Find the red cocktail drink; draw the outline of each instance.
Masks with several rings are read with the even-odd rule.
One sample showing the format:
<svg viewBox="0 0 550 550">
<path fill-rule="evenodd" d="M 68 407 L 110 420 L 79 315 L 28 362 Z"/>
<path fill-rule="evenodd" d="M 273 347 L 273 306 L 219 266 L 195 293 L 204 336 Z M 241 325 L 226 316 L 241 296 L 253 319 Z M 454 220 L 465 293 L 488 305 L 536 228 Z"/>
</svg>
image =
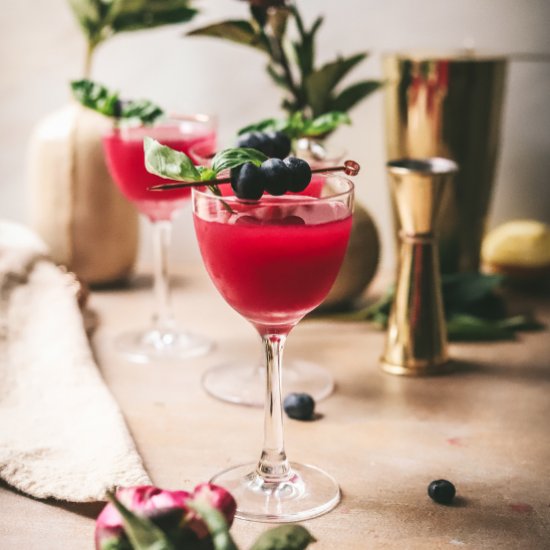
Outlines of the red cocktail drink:
<svg viewBox="0 0 550 550">
<path fill-rule="evenodd" d="M 236 516 L 244 519 L 277 522 L 298 521 L 315 517 L 332 509 L 340 499 L 340 491 L 334 479 L 314 466 L 292 463 L 287 460 L 283 439 L 281 372 L 282 353 L 287 334 L 301 318 L 321 303 L 331 288 L 344 257 L 350 233 L 353 201 L 353 184 L 345 178 L 323 174 L 316 176 L 313 196 L 287 194 L 280 196 L 265 195 L 258 201 L 242 201 L 233 196 L 215 196 L 203 188 L 193 190 L 193 213 L 198 242 L 206 268 L 215 286 L 230 305 L 253 324 L 261 336 L 266 355 L 265 426 L 263 450 L 259 462 L 230 468 L 215 476 L 212 481 L 228 489 L 236 498 L 238 505 Z"/>
</svg>

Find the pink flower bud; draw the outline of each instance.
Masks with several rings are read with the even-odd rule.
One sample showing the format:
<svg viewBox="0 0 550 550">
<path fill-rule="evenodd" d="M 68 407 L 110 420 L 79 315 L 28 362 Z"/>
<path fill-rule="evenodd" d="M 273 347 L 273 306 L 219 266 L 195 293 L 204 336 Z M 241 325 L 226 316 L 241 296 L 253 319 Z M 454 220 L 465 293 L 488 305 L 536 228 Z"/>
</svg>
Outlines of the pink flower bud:
<svg viewBox="0 0 550 550">
<path fill-rule="evenodd" d="M 228 526 L 232 524 L 237 504 L 229 492 L 220 487 L 205 483 L 197 486 L 192 494 L 186 491 L 170 491 L 151 486 L 145 486 L 122 488 L 118 489 L 116 493 L 117 499 L 127 508 L 137 514 L 148 518 L 167 534 L 170 540 L 176 541 L 185 538 L 200 539 L 208 536 L 208 529 L 199 516 L 187 506 L 187 500 L 199 498 L 220 511 L 225 516 Z M 96 550 L 102 550 L 108 547 L 111 550 L 131 550 L 131 546 L 125 533 L 122 518 L 114 506 L 109 502 L 102 511 L 96 520 L 95 539 Z"/>
</svg>

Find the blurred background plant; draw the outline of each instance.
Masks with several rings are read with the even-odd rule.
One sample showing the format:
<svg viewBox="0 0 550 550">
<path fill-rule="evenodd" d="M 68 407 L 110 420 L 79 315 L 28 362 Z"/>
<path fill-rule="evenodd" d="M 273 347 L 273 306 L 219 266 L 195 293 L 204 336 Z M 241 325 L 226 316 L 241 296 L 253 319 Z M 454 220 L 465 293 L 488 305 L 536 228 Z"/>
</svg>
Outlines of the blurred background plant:
<svg viewBox="0 0 550 550">
<path fill-rule="evenodd" d="M 351 122 L 346 113 L 358 104 L 383 84 L 377 80 L 363 80 L 342 87 L 342 82 L 349 72 L 367 58 L 367 52 L 361 52 L 346 57 L 342 56 L 319 66 L 316 57 L 316 36 L 324 21 L 323 16 L 318 16 L 311 25 L 307 26 L 295 2 L 282 0 L 246 0 L 249 5 L 250 19 L 232 19 L 212 24 L 190 31 L 188 36 L 209 36 L 231 41 L 254 49 L 268 58 L 266 69 L 273 82 L 284 91 L 281 106 L 287 115 L 287 120 L 267 119 L 242 130 L 283 130 L 294 138 L 308 136 L 319 138 L 325 137 L 341 124 Z"/>
<path fill-rule="evenodd" d="M 190 6 L 190 0 L 69 0 L 70 5 L 86 39 L 87 44 L 83 75 L 85 77 L 90 77 L 93 56 L 95 49 L 103 42 L 117 33 L 146 29 L 169 24 L 183 23 L 189 21 L 197 14 L 197 10 Z"/>
</svg>

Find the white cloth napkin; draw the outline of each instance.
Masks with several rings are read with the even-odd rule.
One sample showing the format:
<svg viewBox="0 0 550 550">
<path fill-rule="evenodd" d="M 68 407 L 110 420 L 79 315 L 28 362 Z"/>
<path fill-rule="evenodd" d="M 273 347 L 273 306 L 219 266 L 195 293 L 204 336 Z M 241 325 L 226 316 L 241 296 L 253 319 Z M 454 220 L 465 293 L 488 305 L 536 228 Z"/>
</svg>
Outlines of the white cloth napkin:
<svg viewBox="0 0 550 550">
<path fill-rule="evenodd" d="M 6 224 L 0 221 L 0 477 L 15 488 L 37 498 L 52 498 L 76 502 L 104 500 L 107 491 L 115 487 L 151 483 L 118 406 L 100 376 L 89 346 L 80 311 L 65 274 L 44 257 L 45 248 L 38 242 L 14 246 L 12 238 L 6 239 Z"/>
</svg>

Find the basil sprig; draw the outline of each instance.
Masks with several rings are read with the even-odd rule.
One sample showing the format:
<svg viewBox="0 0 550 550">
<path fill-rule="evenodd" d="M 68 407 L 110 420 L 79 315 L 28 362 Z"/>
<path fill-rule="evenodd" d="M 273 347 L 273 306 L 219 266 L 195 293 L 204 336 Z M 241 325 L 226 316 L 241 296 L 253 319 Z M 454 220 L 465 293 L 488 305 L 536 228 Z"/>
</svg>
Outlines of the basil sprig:
<svg viewBox="0 0 550 550">
<path fill-rule="evenodd" d="M 144 137 L 145 166 L 148 172 L 166 179 L 185 182 L 197 182 L 214 180 L 221 171 L 237 167 L 249 162 L 259 167 L 268 157 L 259 151 L 249 148 L 228 148 L 217 153 L 213 158 L 211 167 L 201 166 L 195 166 L 189 157 L 184 153 L 163 145 L 151 137 Z M 215 195 L 221 195 L 218 186 L 210 183 L 209 187 Z"/>
<path fill-rule="evenodd" d="M 121 100 L 117 91 L 113 91 L 101 84 L 88 79 L 71 81 L 71 88 L 74 98 L 84 106 L 97 112 L 105 116 L 110 117 L 118 121 L 122 120 L 132 122 L 139 122 L 144 125 L 151 125 L 164 115 L 164 111 L 159 106 L 152 102 L 144 99 L 138 100 Z"/>
<path fill-rule="evenodd" d="M 442 291 L 449 341 L 484 341 L 513 339 L 517 331 L 541 330 L 544 326 L 531 317 L 523 314 L 511 316 L 507 315 L 504 300 L 497 292 L 504 279 L 501 275 L 487 275 L 479 273 L 456 273 L 442 276 Z M 392 285 L 380 300 L 365 308 L 347 313 L 336 314 L 335 318 L 342 320 L 368 321 L 385 330 L 387 325 L 396 289 Z"/>
<path fill-rule="evenodd" d="M 240 129 L 238 135 L 254 131 L 264 132 L 267 131 L 279 131 L 284 133 L 291 139 L 297 139 L 305 137 L 319 138 L 327 135 L 343 124 L 351 124 L 351 119 L 347 113 L 339 111 L 331 111 L 314 118 L 306 118 L 302 112 L 295 113 L 286 119 L 269 118 L 247 126 Z"/>
</svg>

